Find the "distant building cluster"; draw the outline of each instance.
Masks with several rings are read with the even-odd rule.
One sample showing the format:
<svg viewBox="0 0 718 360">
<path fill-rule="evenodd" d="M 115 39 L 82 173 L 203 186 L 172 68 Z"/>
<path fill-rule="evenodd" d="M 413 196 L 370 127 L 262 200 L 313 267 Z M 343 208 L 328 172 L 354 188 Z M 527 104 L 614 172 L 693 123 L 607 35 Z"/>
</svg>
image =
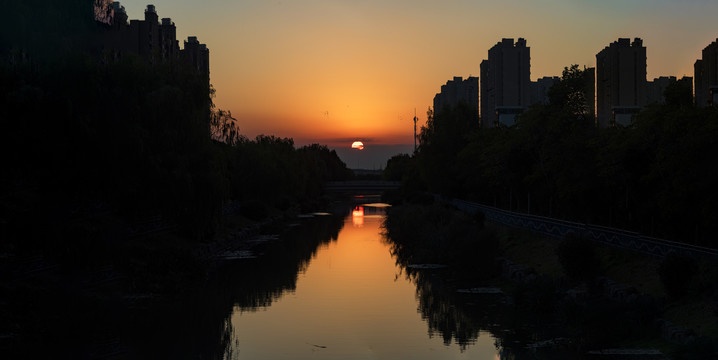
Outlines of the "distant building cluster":
<svg viewBox="0 0 718 360">
<path fill-rule="evenodd" d="M 454 77 L 453 80 L 449 80 L 446 84 L 441 86 L 441 92 L 435 95 L 433 102 L 434 109 L 441 109 L 446 106 L 455 106 L 462 101 L 468 105 L 478 109 L 479 91 L 479 83 L 477 77 L 470 77 L 465 80 L 461 77 Z"/>
<path fill-rule="evenodd" d="M 103 38 L 102 44 L 105 55 L 118 60 L 126 54 L 136 54 L 153 64 L 157 63 L 175 61 L 183 61 L 196 68 L 198 72 L 205 75 L 209 82 L 209 50 L 205 44 L 200 44 L 196 36 L 189 36 L 184 43 L 184 49 L 179 49 L 179 42 L 176 37 L 176 27 L 170 18 L 162 18 L 160 22 L 154 4 L 147 5 L 144 20 L 129 20 L 124 7 L 117 0 L 113 4 L 113 15 L 110 21 L 110 28 Z"/>
<path fill-rule="evenodd" d="M 530 94 L 530 104 L 540 103 L 545 105 L 549 103 L 548 90 L 556 83 L 561 79 L 557 76 L 550 77 L 546 76 L 538 79 L 534 82 L 530 82 L 529 86 Z"/>
<path fill-rule="evenodd" d="M 702 107 L 718 105 L 718 39 L 703 49 L 702 58 L 695 62 L 695 84 L 693 77 L 660 76 L 651 81 L 647 80 L 646 49 L 641 38 L 619 38 L 596 54 L 596 68 L 585 68 L 589 76 L 586 92 L 588 114 L 595 116 L 597 127 L 630 126 L 636 114 L 647 105 L 655 103 L 665 103 L 664 91 L 673 84 L 693 92 L 696 106 Z M 482 127 L 510 126 L 515 124 L 518 115 L 535 103 L 548 104 L 549 89 L 561 79 L 557 76 L 540 78 L 536 81 L 530 81 L 530 48 L 522 37 L 516 40 L 510 38 L 501 40 L 488 51 L 488 58 L 480 63 L 480 78 L 471 77 L 466 80 L 456 76 L 441 87 L 441 92 L 434 97 L 434 111 L 447 106 L 455 106 L 460 100 L 474 107 L 480 115 Z M 477 80 L 481 84 L 475 92 Z"/>
</svg>

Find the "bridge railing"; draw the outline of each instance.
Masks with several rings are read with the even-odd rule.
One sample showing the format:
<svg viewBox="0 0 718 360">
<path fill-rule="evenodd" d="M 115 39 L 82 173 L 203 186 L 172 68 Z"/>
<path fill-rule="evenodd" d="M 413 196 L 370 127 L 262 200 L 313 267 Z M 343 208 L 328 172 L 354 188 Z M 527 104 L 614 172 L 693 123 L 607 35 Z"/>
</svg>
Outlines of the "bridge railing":
<svg viewBox="0 0 718 360">
<path fill-rule="evenodd" d="M 435 196 L 439 199 L 450 203 L 458 209 L 471 213 L 478 211 L 484 212 L 486 220 L 511 227 L 526 229 L 553 238 L 559 239 L 572 232 L 597 242 L 659 257 L 664 257 L 671 253 L 681 254 L 696 257 L 703 257 L 718 258 L 718 250 L 694 245 L 646 236 L 639 233 L 625 230 L 589 224 L 573 222 L 552 218 L 513 212 L 463 200 L 446 198 L 439 196 Z"/>
</svg>

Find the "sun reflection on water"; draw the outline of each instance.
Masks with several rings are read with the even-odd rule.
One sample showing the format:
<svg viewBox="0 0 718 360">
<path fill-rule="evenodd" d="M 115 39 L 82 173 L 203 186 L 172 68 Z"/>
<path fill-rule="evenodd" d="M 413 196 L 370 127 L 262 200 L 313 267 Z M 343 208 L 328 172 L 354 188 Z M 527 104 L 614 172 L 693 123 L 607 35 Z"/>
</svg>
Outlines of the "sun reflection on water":
<svg viewBox="0 0 718 360">
<path fill-rule="evenodd" d="M 364 207 L 362 206 L 356 206 L 352 212 L 352 222 L 355 227 L 362 227 L 364 224 Z"/>
</svg>

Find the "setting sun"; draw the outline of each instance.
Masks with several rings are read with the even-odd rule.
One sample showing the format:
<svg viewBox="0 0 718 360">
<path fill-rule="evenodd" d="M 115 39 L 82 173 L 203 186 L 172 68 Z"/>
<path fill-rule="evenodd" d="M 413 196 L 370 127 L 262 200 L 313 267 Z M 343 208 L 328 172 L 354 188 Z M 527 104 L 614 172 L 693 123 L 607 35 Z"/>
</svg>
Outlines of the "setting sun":
<svg viewBox="0 0 718 360">
<path fill-rule="evenodd" d="M 380 146 L 405 146 L 401 152 L 411 152 L 414 143 L 413 124 L 416 109 L 418 132 L 426 121 L 426 112 L 433 104 L 433 97 L 452 76 L 479 76 L 481 61 L 487 58 L 488 50 L 503 38 L 526 37 L 530 49 L 530 80 L 561 75 L 564 66 L 574 65 L 594 67 L 596 54 L 618 37 L 642 37 L 648 49 L 647 77 L 692 75 L 694 63 L 702 48 L 716 38 L 710 0 L 683 2 L 658 0 L 660 11 L 643 14 L 645 0 L 630 2 L 581 2 L 562 0 L 549 3 L 521 0 L 509 8 L 501 2 L 458 1 L 417 3 L 409 1 L 373 2 L 303 0 L 288 2 L 239 1 L 235 2 L 210 1 L 198 12 L 190 1 L 154 0 L 160 18 L 169 17 L 175 25 L 180 46 L 188 36 L 195 36 L 210 49 L 210 80 L 216 92 L 215 105 L 234 114 L 242 134 L 251 139 L 263 133 L 292 138 L 297 146 L 320 143 L 338 151 L 346 163 L 359 153 L 373 166 L 383 167 L 391 154 L 367 154 Z M 147 1 L 121 0 L 131 19 L 143 19 Z M 371 146 L 361 153 L 346 147 L 347 138 L 371 139 Z M 512 26 L 506 27 L 506 19 L 512 19 Z"/>
<path fill-rule="evenodd" d="M 356 141 L 351 144 L 352 149 L 363 150 L 364 148 L 364 144 L 360 141 Z"/>
</svg>

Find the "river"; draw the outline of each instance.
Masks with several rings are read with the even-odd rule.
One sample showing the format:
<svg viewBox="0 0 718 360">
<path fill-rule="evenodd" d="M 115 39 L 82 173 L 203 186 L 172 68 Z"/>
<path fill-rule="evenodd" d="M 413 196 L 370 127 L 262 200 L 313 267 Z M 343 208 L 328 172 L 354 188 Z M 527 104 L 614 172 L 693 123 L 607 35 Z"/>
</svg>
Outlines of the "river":
<svg viewBox="0 0 718 360">
<path fill-rule="evenodd" d="M 257 294 L 261 300 L 235 304 L 231 313 L 225 358 L 234 359 L 499 359 L 494 338 L 488 333 L 481 332 L 467 344 L 459 344 L 451 338 L 447 339 L 429 324 L 421 309 L 416 279 L 399 266 L 391 254 L 389 245 L 383 237 L 381 226 L 385 212 L 383 204 L 360 204 L 342 220 L 338 234 L 329 241 L 321 241 L 308 259 L 299 262 L 294 284 L 290 278 L 288 286 L 267 288 L 269 294 Z M 263 265 L 254 270 L 243 266 L 242 271 L 254 273 L 268 271 Z M 317 220 L 308 219 L 295 226 L 302 227 Z M 238 260 L 262 264 L 262 257 L 254 260 Z M 271 273 L 260 276 L 271 277 Z"/>
<path fill-rule="evenodd" d="M 5 332 L 0 338 L 0 351 L 10 350 L 10 358 L 195 359 L 521 359 L 592 358 L 586 351 L 608 344 L 620 344 L 623 338 L 652 340 L 656 335 L 647 326 L 654 317 L 650 301 L 623 304 L 601 299 L 575 300 L 558 290 L 553 280 L 537 276 L 532 283 L 507 283 L 482 270 L 458 270 L 410 263 L 412 256 L 382 234 L 387 206 L 360 198 L 351 204 L 337 205 L 331 212 L 304 216 L 281 225 L 265 225 L 261 235 L 241 242 L 212 267 L 212 272 L 192 282 L 184 278 L 200 271 L 169 266 L 179 273 L 175 293 L 163 295 L 142 292 L 130 297 L 118 290 L 111 280 L 94 286 L 54 280 L 47 274 L 17 288 L 21 291 L 13 298 L 31 330 L 20 335 Z M 161 261 L 193 266 L 195 258 L 182 258 L 183 252 L 163 251 Z M 481 264 L 480 247 L 459 248 L 472 264 Z M 492 279 L 464 282 L 461 274 L 483 274 Z M 496 286 L 505 287 L 510 295 L 504 295 Z M 659 354 L 640 359 L 663 359 Z M 89 291 L 103 285 L 106 290 Z M 160 278 L 171 283 L 175 277 Z"/>
<path fill-rule="evenodd" d="M 521 359 L 593 358 L 586 351 L 605 343 L 617 343 L 617 338 L 643 329 L 621 317 L 627 311 L 609 302 L 579 303 L 559 294 L 553 283 L 542 277 L 529 284 L 509 284 L 510 297 L 494 286 L 507 285 L 498 278 L 465 283 L 453 269 L 411 264 L 405 252 L 397 251 L 396 243 L 384 237 L 382 227 L 388 205 L 360 199 L 349 205 L 336 206 L 331 212 L 304 216 L 280 227 L 262 229 L 266 235 L 249 240 L 251 247 L 237 252 L 216 268 L 203 288 L 179 301 L 140 306 L 119 324 L 126 324 L 128 334 L 118 346 L 125 358 L 260 359 Z M 582 348 L 572 343 L 571 332 L 590 331 L 599 340 Z M 647 354 L 639 359 L 663 359 L 660 354 Z"/>
</svg>

